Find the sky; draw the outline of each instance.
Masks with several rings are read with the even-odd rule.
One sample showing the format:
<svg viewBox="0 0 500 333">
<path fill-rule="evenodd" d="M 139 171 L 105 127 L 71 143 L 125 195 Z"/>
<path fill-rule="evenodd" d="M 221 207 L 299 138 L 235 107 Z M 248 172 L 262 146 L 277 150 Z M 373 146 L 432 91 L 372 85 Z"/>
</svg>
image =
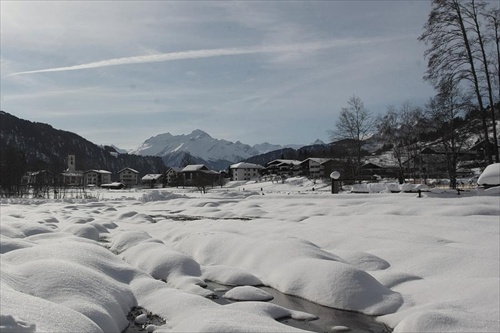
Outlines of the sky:
<svg viewBox="0 0 500 333">
<path fill-rule="evenodd" d="M 186 134 L 201 128 L 213 137 L 252 145 L 265 142 L 276 144 L 309 144 L 318 139 L 327 142 L 340 112 L 351 96 L 358 96 L 374 115 L 384 113 L 388 106 L 408 102 L 421 107 L 435 92 L 422 78 L 426 69 L 425 46 L 417 39 L 432 7 L 429 1 L 150 1 L 0 1 L 1 22 L 1 109 L 20 118 L 49 124 L 56 128 L 74 132 L 97 144 L 113 145 L 125 149 L 135 148 L 150 137 L 167 132 L 175 135 Z"/>
</svg>

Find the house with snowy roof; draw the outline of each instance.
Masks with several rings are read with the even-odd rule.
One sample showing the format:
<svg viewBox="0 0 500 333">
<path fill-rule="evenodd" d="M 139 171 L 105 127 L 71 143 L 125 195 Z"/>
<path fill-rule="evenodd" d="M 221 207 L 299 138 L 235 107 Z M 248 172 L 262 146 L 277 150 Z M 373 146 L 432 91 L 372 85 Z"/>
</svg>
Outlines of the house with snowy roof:
<svg viewBox="0 0 500 333">
<path fill-rule="evenodd" d="M 300 163 L 301 169 L 301 174 L 313 178 L 321 178 L 326 177 L 330 174 L 325 174 L 325 170 L 329 169 L 327 166 L 328 162 L 333 160 L 329 158 L 308 158 Z"/>
<path fill-rule="evenodd" d="M 163 179 L 163 174 L 147 174 L 141 178 L 141 180 L 142 184 L 147 186 L 154 187 L 156 186 L 156 184 L 162 183 Z"/>
<path fill-rule="evenodd" d="M 121 169 L 118 173 L 120 182 L 127 186 L 133 186 L 138 184 L 139 175 L 138 171 L 129 167 L 128 167 Z"/>
<path fill-rule="evenodd" d="M 301 172 L 301 162 L 297 160 L 277 159 L 267 163 L 265 169 L 267 174 L 283 176 L 298 176 Z"/>
<path fill-rule="evenodd" d="M 110 171 L 104 170 L 88 170 L 83 173 L 84 185 L 87 186 L 99 186 L 99 187 L 103 184 L 107 184 L 111 183 L 111 177 L 112 173 Z"/>
<path fill-rule="evenodd" d="M 46 170 L 39 170 L 37 171 L 29 171 L 24 175 L 22 179 L 23 185 L 26 185 L 30 187 L 44 186 L 49 185 L 54 185 L 54 176 L 50 171 Z"/>
<path fill-rule="evenodd" d="M 177 186 L 182 184 L 182 168 L 178 167 L 171 167 L 165 172 L 164 179 L 167 185 L 172 186 Z"/>
<path fill-rule="evenodd" d="M 248 180 L 258 180 L 261 175 L 261 171 L 264 170 L 264 167 L 258 164 L 247 163 L 245 162 L 242 162 L 230 165 L 230 173 L 231 179 L 235 181 Z"/>
<path fill-rule="evenodd" d="M 201 182 L 204 183 L 212 181 L 215 182 L 215 179 L 219 176 L 218 172 L 208 169 L 205 165 L 201 164 L 194 165 L 189 165 L 182 169 L 182 173 L 184 177 L 184 181 L 185 185 L 196 185 Z"/>
</svg>

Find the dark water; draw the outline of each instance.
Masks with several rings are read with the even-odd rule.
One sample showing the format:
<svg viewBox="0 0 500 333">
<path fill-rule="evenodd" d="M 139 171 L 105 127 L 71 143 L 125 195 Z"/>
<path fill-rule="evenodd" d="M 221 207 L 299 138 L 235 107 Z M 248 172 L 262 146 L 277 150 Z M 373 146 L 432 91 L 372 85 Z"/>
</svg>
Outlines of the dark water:
<svg viewBox="0 0 500 333">
<path fill-rule="evenodd" d="M 270 302 L 289 309 L 310 313 L 318 317 L 318 320 L 308 321 L 300 321 L 289 318 L 280 320 L 282 323 L 305 330 L 322 333 L 329 332 L 341 332 L 384 333 L 392 332 L 391 328 L 375 320 L 375 317 L 353 312 L 334 309 L 316 304 L 301 298 L 284 294 L 272 288 L 266 287 L 259 287 L 275 297 Z M 207 282 L 208 288 L 214 291 L 217 296 L 213 301 L 222 305 L 233 302 L 222 297 L 231 287 L 211 282 Z M 342 327 L 348 328 L 348 330 L 341 330 Z"/>
<path fill-rule="evenodd" d="M 311 321 L 300 321 L 290 318 L 284 318 L 279 321 L 287 325 L 309 331 L 322 333 L 335 332 L 386 333 L 392 332 L 391 328 L 375 320 L 375 317 L 349 311 L 339 310 L 319 305 L 295 296 L 286 295 L 270 287 L 258 287 L 270 294 L 275 298 L 269 302 L 290 309 L 305 312 L 317 316 L 318 319 Z M 146 332 L 146 326 L 152 324 L 159 326 L 163 325 L 165 321 L 157 315 L 150 313 L 145 309 L 141 308 L 133 308 L 128 317 L 130 324 L 122 333 L 142 333 Z M 216 296 L 212 300 L 218 304 L 222 305 L 233 303 L 233 301 L 223 298 L 223 295 L 233 287 L 227 286 L 208 281 L 207 288 L 213 291 Z M 133 321 L 139 314 L 146 314 L 148 319 L 146 324 L 138 324 Z"/>
</svg>

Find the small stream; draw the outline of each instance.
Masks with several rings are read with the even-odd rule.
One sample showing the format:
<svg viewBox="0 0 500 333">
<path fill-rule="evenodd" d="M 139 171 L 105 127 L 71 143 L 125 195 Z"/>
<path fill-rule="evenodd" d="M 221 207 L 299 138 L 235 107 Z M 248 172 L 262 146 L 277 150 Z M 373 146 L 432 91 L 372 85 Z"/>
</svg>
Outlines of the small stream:
<svg viewBox="0 0 500 333">
<path fill-rule="evenodd" d="M 331 332 L 349 332 L 372 333 L 388 333 L 393 332 L 391 328 L 384 324 L 376 321 L 374 317 L 355 312 L 335 309 L 319 305 L 298 297 L 289 295 L 282 293 L 275 289 L 263 286 L 259 288 L 270 294 L 275 298 L 269 302 L 290 309 L 309 313 L 318 317 L 318 320 L 308 321 L 300 321 L 289 318 L 279 320 L 284 324 L 305 330 L 322 333 Z M 221 285 L 213 282 L 207 282 L 207 288 L 213 291 L 218 296 L 212 301 L 222 305 L 234 302 L 225 298 L 222 296 L 233 287 Z"/>
</svg>

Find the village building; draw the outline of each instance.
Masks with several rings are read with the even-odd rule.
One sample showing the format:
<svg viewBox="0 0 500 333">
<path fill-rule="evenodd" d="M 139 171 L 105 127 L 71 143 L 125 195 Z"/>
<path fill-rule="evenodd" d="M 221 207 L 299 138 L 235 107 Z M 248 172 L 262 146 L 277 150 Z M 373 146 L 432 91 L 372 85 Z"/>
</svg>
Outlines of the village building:
<svg viewBox="0 0 500 333">
<path fill-rule="evenodd" d="M 243 162 L 239 162 L 241 163 L 234 164 L 230 166 L 230 171 L 231 179 L 235 181 L 248 180 L 246 181 L 253 180 L 258 180 L 261 175 L 261 171 L 265 169 L 262 165 L 255 164 Z"/>
<path fill-rule="evenodd" d="M 129 187 L 133 186 L 138 185 L 139 176 L 139 172 L 137 170 L 127 167 L 118 171 L 119 179 L 119 181 L 125 185 L 125 186 Z"/>
<path fill-rule="evenodd" d="M 265 168 L 266 174 L 282 176 L 289 176 L 291 177 L 299 175 L 301 172 L 301 161 L 295 160 L 280 159 L 276 159 L 267 163 Z"/>
<path fill-rule="evenodd" d="M 83 172 L 79 170 L 76 170 L 76 160 L 75 155 L 68 155 L 68 168 L 60 174 L 58 176 L 58 181 L 61 185 L 66 186 L 81 186 L 83 183 Z"/>
<path fill-rule="evenodd" d="M 54 185 L 54 177 L 52 173 L 46 170 L 40 170 L 38 171 L 28 171 L 23 178 L 23 184 L 28 186 L 31 187 L 45 185 Z"/>
<path fill-rule="evenodd" d="M 308 158 L 300 163 L 301 167 L 301 175 L 306 176 L 312 178 L 323 178 L 328 177 L 329 173 L 325 175 L 325 170 L 327 171 L 330 169 L 327 167 L 328 163 L 333 160 L 329 158 Z"/>
<path fill-rule="evenodd" d="M 202 184 L 211 183 L 215 182 L 215 179 L 219 176 L 218 172 L 208 169 L 205 165 L 201 164 L 195 165 L 189 165 L 182 169 L 182 173 L 184 177 L 184 185 L 197 185 Z"/>
<path fill-rule="evenodd" d="M 376 180 L 382 178 L 398 178 L 400 171 L 398 167 L 394 165 L 390 165 L 379 163 L 367 162 L 361 166 L 361 170 L 362 178 L 366 180 Z"/>
<path fill-rule="evenodd" d="M 167 185 L 171 186 L 175 186 L 182 185 L 182 176 L 183 178 L 182 172 L 182 168 L 176 167 L 170 167 L 165 173 L 164 180 Z"/>
<path fill-rule="evenodd" d="M 161 174 L 146 174 L 146 175 L 142 177 L 141 181 L 143 185 L 148 186 L 152 188 L 156 186 L 157 184 L 161 184 L 163 179 L 163 175 Z"/>
<path fill-rule="evenodd" d="M 100 187 L 103 184 L 107 184 L 111 183 L 111 177 L 112 173 L 110 171 L 102 170 L 89 170 L 84 172 L 84 185 L 87 186 L 96 186 Z"/>
</svg>

